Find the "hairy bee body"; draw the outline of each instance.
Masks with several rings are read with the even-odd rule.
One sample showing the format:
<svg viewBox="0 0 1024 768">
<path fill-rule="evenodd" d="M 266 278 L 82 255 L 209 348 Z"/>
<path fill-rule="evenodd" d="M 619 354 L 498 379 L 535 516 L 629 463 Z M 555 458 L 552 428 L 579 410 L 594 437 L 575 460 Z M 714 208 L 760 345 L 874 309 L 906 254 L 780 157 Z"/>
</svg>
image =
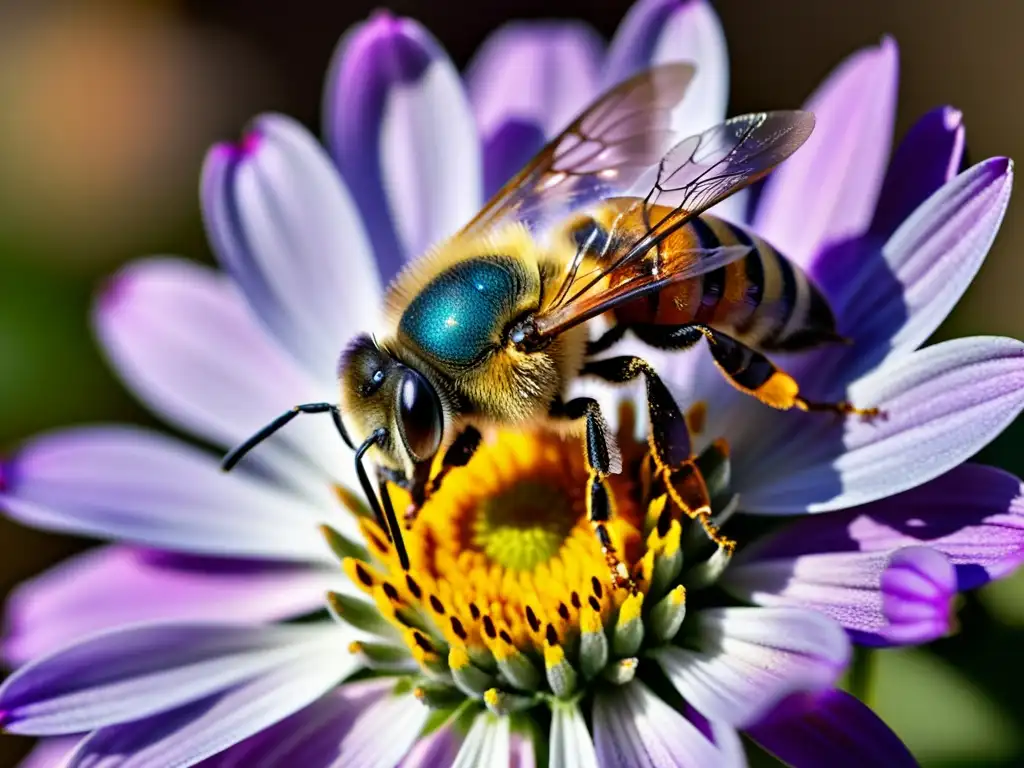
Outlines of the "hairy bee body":
<svg viewBox="0 0 1024 768">
<path fill-rule="evenodd" d="M 819 403 L 804 398 L 796 381 L 778 368 L 761 352 L 799 349 L 838 339 L 830 307 L 809 280 L 768 244 L 747 231 L 703 212 L 764 176 L 807 141 L 814 117 L 797 111 L 744 114 L 670 145 L 672 109 L 680 103 L 696 70 L 690 63 L 671 63 L 637 74 L 598 98 L 484 205 L 457 235 L 414 262 L 387 288 L 384 332 L 358 335 L 342 353 L 338 368 L 341 401 L 295 405 L 224 457 L 226 470 L 300 413 L 330 413 L 340 435 L 353 450 L 356 474 L 379 525 L 387 531 L 404 569 L 410 564 L 387 485 L 395 484 L 410 491 L 410 518 L 451 469 L 466 464 L 482 437 L 480 426 L 517 426 L 540 421 L 583 434 L 588 469 L 587 512 L 616 584 L 636 587 L 605 525 L 613 512 L 606 477 L 620 470 L 615 442 L 595 397 L 569 395 L 569 384 L 586 375 L 617 385 L 641 379 L 646 382 L 652 459 L 677 508 L 700 523 L 711 539 L 730 552 L 732 544 L 710 523 L 708 495 L 695 462 L 687 421 L 652 365 L 636 355 L 596 357 L 627 330 L 660 349 L 685 349 L 705 339 L 716 364 L 733 385 L 775 408 L 876 415 L 846 403 Z M 614 327 L 598 340 L 589 337 L 596 318 L 610 319 Z M 377 466 L 376 489 L 362 461 L 370 451 Z M 646 194 L 620 198 L 648 182 Z M 559 211 L 565 216 L 562 225 L 548 226 Z"/>
<path fill-rule="evenodd" d="M 676 283 L 615 308 L 612 312 L 615 322 L 640 331 L 647 326 L 680 326 L 698 322 L 721 331 L 752 348 L 764 351 L 797 351 L 838 339 L 834 316 L 825 298 L 807 276 L 766 241 L 742 227 L 705 213 L 690 220 L 646 255 L 654 270 L 660 254 L 740 245 L 751 248 L 749 255 L 706 273 Z M 613 261 L 619 249 L 615 242 L 606 243 L 607 231 L 615 231 L 614 239 L 632 243 L 655 222 L 672 212 L 669 207 L 653 206 L 646 221 L 639 210 L 629 208 L 632 200 L 611 200 L 585 217 L 578 217 L 565 228 L 571 249 L 589 241 L 603 247 L 602 259 Z M 613 287 L 617 278 L 609 277 Z"/>
<path fill-rule="evenodd" d="M 525 353 L 508 342 L 508 329 L 518 320 L 539 310 L 563 271 L 560 252 L 544 249 L 523 225 L 511 225 L 481 238 L 456 237 L 410 265 L 389 287 L 386 299 L 385 335 L 378 340 L 380 348 L 407 367 L 415 368 L 430 381 L 441 401 L 447 427 L 453 422 L 484 424 L 521 424 L 542 419 L 582 366 L 587 340 L 585 325 L 554 338 L 544 349 Z M 347 411 L 359 417 L 361 398 L 353 396 Z M 343 395 L 352 388 L 342 386 Z"/>
</svg>

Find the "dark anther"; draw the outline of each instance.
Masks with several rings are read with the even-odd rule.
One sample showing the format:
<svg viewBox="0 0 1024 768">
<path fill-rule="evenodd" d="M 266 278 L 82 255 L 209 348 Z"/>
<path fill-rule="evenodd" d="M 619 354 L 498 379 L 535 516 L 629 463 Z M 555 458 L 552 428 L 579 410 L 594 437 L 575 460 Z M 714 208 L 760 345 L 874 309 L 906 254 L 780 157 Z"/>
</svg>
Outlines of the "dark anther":
<svg viewBox="0 0 1024 768">
<path fill-rule="evenodd" d="M 450 618 L 450 623 L 453 631 L 460 639 L 465 640 L 468 638 L 468 634 L 459 619 L 454 616 Z"/>
<path fill-rule="evenodd" d="M 445 610 L 444 606 L 437 596 L 431 595 L 429 599 L 430 604 L 433 610 L 437 613 L 441 615 L 445 615 Z"/>
<path fill-rule="evenodd" d="M 603 587 L 600 581 L 596 576 L 592 576 L 592 580 L 591 582 L 593 591 L 595 596 L 600 600 L 603 596 Z"/>
<path fill-rule="evenodd" d="M 493 640 L 497 638 L 497 632 L 494 623 L 490 616 L 486 616 L 483 621 L 484 629 L 487 636 Z"/>
<path fill-rule="evenodd" d="M 418 584 L 410 574 L 406 574 L 406 580 L 407 586 L 411 594 L 418 600 L 422 598 L 422 591 Z"/>
<path fill-rule="evenodd" d="M 531 606 L 527 606 L 525 611 L 527 620 L 533 632 L 538 632 L 541 627 L 541 623 L 539 619 Z"/>
<path fill-rule="evenodd" d="M 547 643 L 552 646 L 557 645 L 559 641 L 559 638 L 554 626 L 549 623 L 546 628 L 545 637 Z"/>
<path fill-rule="evenodd" d="M 357 577 L 366 587 L 370 587 L 374 586 L 374 581 L 371 575 L 366 570 L 361 563 L 356 563 L 355 570 Z"/>
<path fill-rule="evenodd" d="M 398 591 L 390 582 L 383 582 L 382 588 L 386 596 L 391 600 L 396 602 L 400 601 L 400 596 Z"/>
</svg>

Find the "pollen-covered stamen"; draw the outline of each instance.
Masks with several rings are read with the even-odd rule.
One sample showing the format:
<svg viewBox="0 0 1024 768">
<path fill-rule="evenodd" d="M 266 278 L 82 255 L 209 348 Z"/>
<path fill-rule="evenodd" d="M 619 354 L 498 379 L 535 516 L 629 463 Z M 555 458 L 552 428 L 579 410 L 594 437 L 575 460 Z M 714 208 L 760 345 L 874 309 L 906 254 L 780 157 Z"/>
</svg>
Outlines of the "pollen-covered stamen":
<svg viewBox="0 0 1024 768">
<path fill-rule="evenodd" d="M 693 509 L 681 508 L 674 497 L 688 488 L 698 490 L 702 499 L 728 499 L 728 450 L 716 443 L 699 460 L 672 474 L 651 465 L 645 445 L 620 437 L 625 471 L 607 478 L 613 514 L 604 544 L 594 536 L 587 513 L 588 469 L 577 441 L 540 431 L 499 433 L 485 440 L 466 466 L 452 469 L 420 510 L 405 535 L 412 567 L 404 572 L 387 538 L 370 517 L 358 520 L 367 545 L 365 558 L 351 557 L 352 547 L 331 545 L 340 554 L 346 574 L 373 602 L 334 596 L 331 604 L 334 615 L 368 631 L 389 627 L 385 644 L 359 643 L 351 648 L 368 666 L 388 669 L 399 664 L 388 644 L 398 639 L 423 682 L 416 693 L 432 706 L 454 694 L 479 700 L 493 712 L 508 713 L 550 698 L 573 698 L 594 681 L 624 684 L 632 679 L 647 651 L 683 635 L 687 588 L 695 589 L 716 577 L 730 550 L 709 540 L 702 527 L 716 524 L 718 509 L 708 506 L 705 521 L 691 519 Z M 607 566 L 606 553 L 609 544 L 617 551 L 636 590 L 617 589 Z M 380 617 L 376 624 L 365 614 L 375 607 Z M 396 508 L 407 502 L 392 488 Z"/>
</svg>

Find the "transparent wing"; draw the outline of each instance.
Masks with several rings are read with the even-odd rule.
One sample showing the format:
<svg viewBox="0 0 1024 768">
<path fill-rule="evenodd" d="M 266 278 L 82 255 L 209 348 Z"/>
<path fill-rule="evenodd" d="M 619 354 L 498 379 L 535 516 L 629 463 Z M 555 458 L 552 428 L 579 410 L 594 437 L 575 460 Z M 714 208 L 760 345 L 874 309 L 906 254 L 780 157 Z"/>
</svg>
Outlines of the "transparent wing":
<svg viewBox="0 0 1024 768">
<path fill-rule="evenodd" d="M 486 230 L 505 220 L 520 221 L 537 229 L 552 218 L 600 199 L 622 194 L 663 157 L 672 139 L 671 112 L 681 101 L 695 73 L 694 65 L 687 63 L 673 63 L 652 68 L 622 83 L 606 93 L 590 106 L 495 195 L 462 231 L 467 232 Z"/>
<path fill-rule="evenodd" d="M 542 337 L 556 334 L 628 300 L 676 282 L 703 274 L 748 253 L 750 248 L 676 251 L 661 246 L 666 239 L 683 225 L 732 194 L 763 177 L 804 143 L 814 127 L 813 115 L 805 112 L 789 111 L 745 115 L 733 118 L 700 134 L 685 139 L 670 149 L 649 175 L 637 178 L 649 191 L 621 210 L 604 239 L 608 253 L 597 254 L 597 268 L 580 277 L 580 258 L 571 265 L 554 301 L 535 317 L 536 332 Z"/>
</svg>

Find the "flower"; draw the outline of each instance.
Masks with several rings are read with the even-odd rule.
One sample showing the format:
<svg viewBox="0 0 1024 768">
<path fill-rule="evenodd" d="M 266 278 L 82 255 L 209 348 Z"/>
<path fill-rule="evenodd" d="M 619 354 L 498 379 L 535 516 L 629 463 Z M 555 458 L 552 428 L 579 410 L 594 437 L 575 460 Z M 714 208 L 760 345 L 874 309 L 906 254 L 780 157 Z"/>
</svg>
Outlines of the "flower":
<svg viewBox="0 0 1024 768">
<path fill-rule="evenodd" d="M 848 637 L 872 643 L 920 642 L 949 630 L 951 594 L 1006 573 L 1021 560 L 1019 480 L 962 462 L 1000 431 L 1023 407 L 1021 343 L 1003 339 L 966 339 L 919 349 L 978 270 L 1006 209 L 1012 175 L 1010 161 L 992 158 L 957 176 L 964 139 L 960 115 L 947 107 L 924 116 L 887 163 L 896 85 L 896 45 L 885 41 L 848 59 L 811 99 L 819 124 L 809 144 L 772 176 L 753 209 L 738 195 L 724 214 L 770 238 L 824 287 L 853 346 L 796 357 L 789 366 L 809 392 L 881 406 L 889 418 L 874 425 L 771 411 L 724 388 L 702 353 L 664 356 L 645 351 L 689 413 L 717 505 L 743 547 L 733 562 L 657 512 L 665 496 L 643 486 L 642 460 L 615 482 L 621 549 L 647 576 L 637 597 L 602 585 L 593 542 L 550 513 L 572 507 L 581 458 L 576 447 L 533 432 L 499 436 L 423 509 L 409 536 L 416 566 L 408 577 L 395 571 L 379 530 L 358 515 L 350 460 L 326 420 L 298 419 L 231 475 L 219 474 L 213 454 L 137 429 L 99 427 L 38 437 L 3 465 L 2 502 L 10 515 L 31 525 L 129 542 L 93 551 L 24 586 L 11 602 L 5 654 L 23 666 L 0 687 L 2 719 L 9 731 L 40 735 L 87 734 L 74 749 L 73 767 L 128 754 L 130 764 L 471 765 L 534 764 L 537 744 L 566 765 L 741 763 L 738 728 L 795 765 L 841 759 L 897 765 L 912 760 L 897 739 L 858 700 L 831 689 L 849 654 Z M 708 4 L 643 0 L 630 12 L 605 57 L 592 34 L 575 25 L 507 28 L 485 45 L 463 82 L 436 42 L 416 23 L 380 14 L 343 37 L 328 85 L 325 113 L 329 155 L 296 123 L 278 115 L 259 118 L 243 141 L 210 151 L 201 192 L 211 242 L 229 277 L 176 259 L 145 260 L 118 274 L 97 304 L 96 325 L 104 349 L 134 391 L 171 423 L 217 446 L 233 446 L 290 403 L 335 399 L 334 366 L 344 340 L 375 323 L 382 283 L 408 258 L 457 228 L 511 170 L 590 95 L 656 60 L 696 59 L 704 71 L 675 124 L 697 131 L 723 117 L 727 81 L 723 35 Z M 762 540 L 743 533 L 755 514 L 815 513 Z M 546 502 L 527 527 L 507 524 L 509 505 L 521 509 L 523 488 Z M 312 613 L 328 589 L 339 621 L 276 622 Z M 477 594 L 494 598 L 505 624 L 490 634 Z M 557 549 L 564 569 L 538 585 L 539 560 Z M 754 605 L 725 607 L 718 585 Z M 503 580 L 511 572 L 532 574 L 532 590 Z M 852 732 L 865 753 L 849 753 Z"/>
</svg>

